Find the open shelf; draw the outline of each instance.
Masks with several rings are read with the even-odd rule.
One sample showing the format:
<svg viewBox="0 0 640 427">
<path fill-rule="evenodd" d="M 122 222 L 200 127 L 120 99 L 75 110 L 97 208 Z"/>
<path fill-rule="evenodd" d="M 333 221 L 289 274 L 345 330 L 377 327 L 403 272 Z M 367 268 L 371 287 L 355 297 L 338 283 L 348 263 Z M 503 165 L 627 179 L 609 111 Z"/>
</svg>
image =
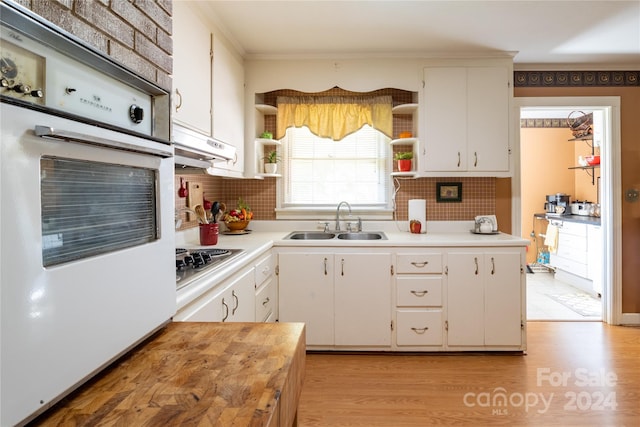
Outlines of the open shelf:
<svg viewBox="0 0 640 427">
<path fill-rule="evenodd" d="M 390 176 L 395 177 L 401 177 L 416 178 L 418 175 L 417 171 L 408 171 L 406 172 L 394 172 L 390 173 Z"/>
<path fill-rule="evenodd" d="M 259 112 L 265 115 L 276 115 L 277 113 L 277 107 L 265 104 L 256 104 L 255 107 Z"/>
<path fill-rule="evenodd" d="M 390 145 L 412 145 L 418 143 L 418 139 L 414 137 L 410 138 L 403 138 L 395 139 L 390 141 Z"/>
<path fill-rule="evenodd" d="M 416 103 L 407 103 L 409 104 L 404 104 L 398 105 L 392 108 L 392 113 L 395 114 L 411 114 L 417 110 L 418 108 L 418 104 Z"/>
</svg>

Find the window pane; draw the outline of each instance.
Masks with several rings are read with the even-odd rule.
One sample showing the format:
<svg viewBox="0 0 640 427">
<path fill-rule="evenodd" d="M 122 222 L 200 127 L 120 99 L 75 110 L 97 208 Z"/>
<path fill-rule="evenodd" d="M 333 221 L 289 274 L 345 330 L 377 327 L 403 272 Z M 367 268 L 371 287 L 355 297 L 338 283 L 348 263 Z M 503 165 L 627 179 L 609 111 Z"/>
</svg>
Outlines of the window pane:
<svg viewBox="0 0 640 427">
<path fill-rule="evenodd" d="M 332 206 L 343 200 L 347 200 L 350 204 L 365 207 L 387 207 L 389 197 L 389 164 L 388 157 L 390 152 L 389 141 L 384 135 L 369 126 L 365 126 L 354 134 L 349 135 L 339 142 L 315 136 L 306 128 L 289 128 L 284 141 L 284 193 L 283 207 L 321 206 Z"/>
</svg>

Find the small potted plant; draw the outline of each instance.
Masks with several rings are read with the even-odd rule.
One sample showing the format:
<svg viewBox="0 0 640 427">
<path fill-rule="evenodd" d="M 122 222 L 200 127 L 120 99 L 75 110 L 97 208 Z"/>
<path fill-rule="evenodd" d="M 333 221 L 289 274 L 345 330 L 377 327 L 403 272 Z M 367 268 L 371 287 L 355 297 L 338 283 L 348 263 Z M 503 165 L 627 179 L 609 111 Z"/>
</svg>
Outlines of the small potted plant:
<svg viewBox="0 0 640 427">
<path fill-rule="evenodd" d="M 411 171 L 412 167 L 413 152 L 398 152 L 394 154 L 394 158 L 398 163 L 398 171 L 403 172 Z"/>
<path fill-rule="evenodd" d="M 265 162 L 264 167 L 265 173 L 271 174 L 275 174 L 277 171 L 277 164 L 280 159 L 277 150 L 272 150 L 267 153 L 263 158 L 264 162 Z"/>
</svg>

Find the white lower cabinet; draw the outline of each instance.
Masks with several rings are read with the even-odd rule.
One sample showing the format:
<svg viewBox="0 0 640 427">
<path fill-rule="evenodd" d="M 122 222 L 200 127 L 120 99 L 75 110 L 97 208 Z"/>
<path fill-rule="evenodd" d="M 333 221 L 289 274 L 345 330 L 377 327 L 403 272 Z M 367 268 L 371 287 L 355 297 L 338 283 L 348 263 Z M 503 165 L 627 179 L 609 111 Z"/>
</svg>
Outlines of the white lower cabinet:
<svg viewBox="0 0 640 427">
<path fill-rule="evenodd" d="M 279 320 L 283 322 L 306 322 L 307 346 L 326 348 L 342 347 L 376 349 L 388 349 L 391 343 L 391 254 L 387 252 L 375 252 L 359 253 L 355 251 L 336 252 L 329 247 L 324 251 L 307 251 L 297 247 L 295 251 L 282 250 L 278 255 L 279 311 Z"/>
<path fill-rule="evenodd" d="M 209 322 L 255 322 L 255 306 L 254 267 L 244 269 L 222 284 L 215 287 L 180 310 L 174 317 L 174 321 Z"/>
<path fill-rule="evenodd" d="M 525 247 L 509 247 L 440 247 L 377 249 L 345 248 L 325 247 L 303 248 L 280 247 L 275 249 L 277 253 L 279 320 L 285 322 L 302 322 L 306 323 L 307 343 L 309 349 L 403 351 L 526 351 Z"/>
<path fill-rule="evenodd" d="M 524 308 L 524 248 L 507 248 L 475 249 L 448 250 L 447 259 L 448 269 L 447 288 L 447 347 L 474 347 L 479 349 L 508 347 L 516 350 L 521 348 L 524 343 L 523 337 L 525 324 Z"/>
</svg>

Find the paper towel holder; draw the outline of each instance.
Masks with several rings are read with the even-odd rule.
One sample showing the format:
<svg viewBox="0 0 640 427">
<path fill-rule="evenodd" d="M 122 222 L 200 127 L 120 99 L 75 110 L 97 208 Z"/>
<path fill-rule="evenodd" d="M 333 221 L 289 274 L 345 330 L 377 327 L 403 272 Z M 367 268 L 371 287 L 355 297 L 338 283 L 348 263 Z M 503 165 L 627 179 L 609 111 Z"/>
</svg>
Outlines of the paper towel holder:
<svg viewBox="0 0 640 427">
<path fill-rule="evenodd" d="M 462 202 L 462 182 L 441 182 L 436 184 L 436 202 Z"/>
</svg>

